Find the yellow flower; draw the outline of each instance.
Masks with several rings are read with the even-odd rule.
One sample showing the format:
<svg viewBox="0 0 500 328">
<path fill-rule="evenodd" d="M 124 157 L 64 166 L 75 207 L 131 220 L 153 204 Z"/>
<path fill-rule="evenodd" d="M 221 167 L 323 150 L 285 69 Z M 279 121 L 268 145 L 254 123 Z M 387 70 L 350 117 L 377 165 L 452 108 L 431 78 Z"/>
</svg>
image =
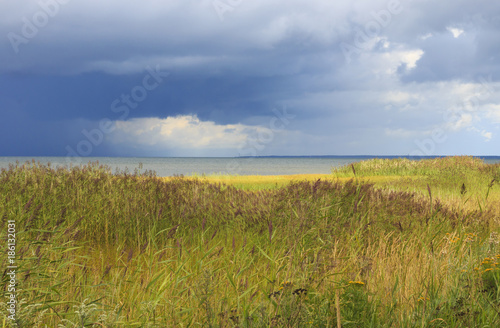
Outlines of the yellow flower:
<svg viewBox="0 0 500 328">
<path fill-rule="evenodd" d="M 486 269 L 482 272 L 487 272 L 493 270 L 492 268 L 487 268 L 489 269 Z"/>
<path fill-rule="evenodd" d="M 358 285 L 364 285 L 365 283 L 361 281 L 349 281 L 349 284 Z"/>
</svg>

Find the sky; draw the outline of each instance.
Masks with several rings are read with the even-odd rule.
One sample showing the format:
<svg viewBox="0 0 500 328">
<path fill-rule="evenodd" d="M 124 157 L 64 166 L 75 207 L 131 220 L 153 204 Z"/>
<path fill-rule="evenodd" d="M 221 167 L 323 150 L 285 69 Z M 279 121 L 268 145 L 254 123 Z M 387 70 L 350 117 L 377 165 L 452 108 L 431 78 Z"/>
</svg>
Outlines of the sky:
<svg viewBox="0 0 500 328">
<path fill-rule="evenodd" d="M 147 0 L 143 1 L 95 0 L 0 0 L 0 156 L 63 156 L 79 158 L 91 156 L 145 156 L 158 157 L 181 156 L 358 155 L 500 155 L 500 2 L 492 0 L 301 0 Z"/>
</svg>

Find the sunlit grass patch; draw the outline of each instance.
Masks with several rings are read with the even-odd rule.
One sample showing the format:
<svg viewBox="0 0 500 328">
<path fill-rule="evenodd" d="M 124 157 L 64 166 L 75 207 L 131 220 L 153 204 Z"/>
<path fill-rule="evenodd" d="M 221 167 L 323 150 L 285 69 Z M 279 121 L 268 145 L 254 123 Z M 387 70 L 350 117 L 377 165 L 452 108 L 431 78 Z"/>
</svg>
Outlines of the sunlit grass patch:
<svg viewBox="0 0 500 328">
<path fill-rule="evenodd" d="M 391 159 L 377 158 L 358 162 L 341 167 L 332 169 L 332 173 L 337 176 L 361 176 L 384 175 L 413 176 L 434 175 L 446 172 L 463 172 L 473 170 L 479 170 L 495 166 L 486 164 L 479 158 L 468 156 L 452 156 L 448 157 L 415 160 L 404 158 Z"/>
<path fill-rule="evenodd" d="M 415 192 L 423 196 L 427 195 L 430 187 L 435 198 L 451 206 L 463 208 L 468 211 L 483 210 L 487 207 L 493 208 L 500 212 L 500 164 L 485 164 L 481 159 L 469 156 L 455 156 L 450 157 L 416 160 L 410 160 L 405 158 L 395 159 L 375 159 L 359 162 L 332 170 L 333 175 L 340 178 L 354 178 L 363 179 L 367 178 L 376 183 L 377 187 L 386 189 Z M 378 180 L 373 177 L 382 176 Z"/>
<path fill-rule="evenodd" d="M 215 174 L 213 175 L 196 175 L 185 177 L 187 179 L 198 179 L 202 181 L 206 181 L 212 183 L 222 183 L 226 185 L 230 185 L 243 190 L 254 190 L 275 189 L 286 185 L 293 181 L 315 181 L 319 179 L 327 180 L 331 180 L 334 178 L 329 174 L 307 174 L 285 175 L 229 175 L 221 174 L 219 175 Z M 172 178 L 167 177 L 163 180 L 167 181 Z"/>
<path fill-rule="evenodd" d="M 243 190 L 257 190 L 276 189 L 285 186 L 294 181 L 307 181 L 314 182 L 318 180 L 332 181 L 347 182 L 353 178 L 347 177 L 337 177 L 330 174 L 295 174 L 293 175 L 200 175 L 202 176 L 197 175 L 182 177 L 185 179 L 191 179 L 205 181 L 212 183 L 221 183 L 225 185 L 230 185 Z M 359 182 L 374 183 L 381 183 L 381 184 L 399 181 L 401 177 L 395 176 L 380 176 L 367 176 L 359 178 Z M 168 181 L 179 177 L 165 177 L 160 179 Z"/>
</svg>

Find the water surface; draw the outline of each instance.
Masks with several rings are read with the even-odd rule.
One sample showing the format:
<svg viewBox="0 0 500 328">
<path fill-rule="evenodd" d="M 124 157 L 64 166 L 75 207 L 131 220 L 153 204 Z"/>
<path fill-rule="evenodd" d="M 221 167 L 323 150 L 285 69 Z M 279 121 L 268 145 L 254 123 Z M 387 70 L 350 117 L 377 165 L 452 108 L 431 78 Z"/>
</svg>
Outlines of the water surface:
<svg viewBox="0 0 500 328">
<path fill-rule="evenodd" d="M 333 167 L 338 167 L 362 160 L 373 158 L 395 158 L 399 156 L 324 156 L 320 157 L 280 157 L 222 158 L 207 157 L 185 158 L 117 157 L 85 157 L 80 163 L 97 162 L 110 167 L 113 172 L 127 170 L 132 174 L 136 169 L 141 172 L 148 170 L 154 170 L 158 176 L 191 175 L 229 174 L 234 175 L 279 175 L 302 174 L 330 174 Z M 50 163 L 52 167 L 78 165 L 78 162 L 68 162 L 66 157 L 0 157 L 0 168 L 8 168 L 9 164 L 22 163 L 34 160 L 46 165 Z M 482 157 L 486 163 L 500 163 L 500 157 L 493 157 Z"/>
</svg>

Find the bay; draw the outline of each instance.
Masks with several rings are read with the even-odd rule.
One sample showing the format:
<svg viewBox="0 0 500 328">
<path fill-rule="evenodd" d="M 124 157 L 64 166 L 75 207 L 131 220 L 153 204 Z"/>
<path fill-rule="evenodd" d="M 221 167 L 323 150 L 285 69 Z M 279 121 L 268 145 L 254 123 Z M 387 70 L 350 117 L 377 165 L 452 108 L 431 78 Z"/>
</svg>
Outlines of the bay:
<svg viewBox="0 0 500 328">
<path fill-rule="evenodd" d="M 135 170 L 142 172 L 149 170 L 155 171 L 158 176 L 166 176 L 183 175 L 187 176 L 220 174 L 227 175 L 280 175 L 303 174 L 330 174 L 333 167 L 338 167 L 362 160 L 374 158 L 396 158 L 405 156 L 301 156 L 296 157 L 239 157 L 235 158 L 223 157 L 168 157 L 164 158 L 156 157 L 90 157 L 82 158 L 80 162 L 70 161 L 65 157 L 0 157 L 0 168 L 8 168 L 10 163 L 16 166 L 16 162 L 22 164 L 33 161 L 46 165 L 50 163 L 51 167 L 66 167 L 86 164 L 90 162 L 97 162 L 102 165 L 107 165 L 115 172 L 127 170 L 131 174 Z M 500 163 L 500 156 L 482 157 L 487 164 Z"/>
</svg>

